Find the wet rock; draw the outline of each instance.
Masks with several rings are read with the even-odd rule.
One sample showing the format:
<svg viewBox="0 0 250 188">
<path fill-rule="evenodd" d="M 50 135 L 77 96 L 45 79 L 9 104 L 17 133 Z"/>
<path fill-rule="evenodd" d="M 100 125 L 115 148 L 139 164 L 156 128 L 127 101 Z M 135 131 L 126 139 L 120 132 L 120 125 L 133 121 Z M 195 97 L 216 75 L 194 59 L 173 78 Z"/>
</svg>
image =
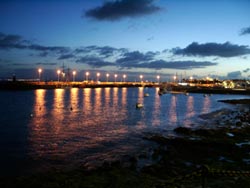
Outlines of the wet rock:
<svg viewBox="0 0 250 188">
<path fill-rule="evenodd" d="M 238 121 L 234 124 L 238 127 L 241 127 L 242 126 L 242 122 L 240 121 Z"/>
<path fill-rule="evenodd" d="M 189 135 L 193 132 L 192 131 L 190 128 L 182 127 L 177 127 L 179 128 L 175 128 L 174 131 L 175 132 L 179 134 L 182 134 Z"/>
</svg>

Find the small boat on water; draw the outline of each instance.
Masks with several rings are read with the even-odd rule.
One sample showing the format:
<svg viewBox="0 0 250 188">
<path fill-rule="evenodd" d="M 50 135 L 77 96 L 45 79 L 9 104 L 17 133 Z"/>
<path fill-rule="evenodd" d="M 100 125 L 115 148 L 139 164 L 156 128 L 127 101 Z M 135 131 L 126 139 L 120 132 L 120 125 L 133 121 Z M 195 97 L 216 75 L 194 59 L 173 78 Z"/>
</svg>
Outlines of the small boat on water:
<svg viewBox="0 0 250 188">
<path fill-rule="evenodd" d="M 149 95 L 149 93 L 145 93 L 144 96 L 144 97 L 148 97 Z"/>
<path fill-rule="evenodd" d="M 159 95 L 168 94 L 183 94 L 188 95 L 187 91 L 185 89 L 178 87 L 175 86 L 170 84 L 163 84 L 165 85 L 161 85 L 158 92 Z"/>
<path fill-rule="evenodd" d="M 143 107 L 143 104 L 138 102 L 136 104 L 136 108 L 138 108 L 138 109 Z"/>
</svg>

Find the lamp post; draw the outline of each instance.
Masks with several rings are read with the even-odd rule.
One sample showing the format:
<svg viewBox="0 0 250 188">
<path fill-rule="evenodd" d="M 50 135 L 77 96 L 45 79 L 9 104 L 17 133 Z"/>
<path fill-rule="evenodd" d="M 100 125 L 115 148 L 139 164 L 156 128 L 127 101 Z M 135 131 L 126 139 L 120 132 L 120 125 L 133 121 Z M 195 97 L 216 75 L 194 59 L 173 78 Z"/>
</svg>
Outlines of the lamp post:
<svg viewBox="0 0 250 188">
<path fill-rule="evenodd" d="M 58 79 L 58 83 L 59 81 L 61 71 L 59 70 L 57 70 Z"/>
<path fill-rule="evenodd" d="M 39 77 L 39 83 L 41 81 L 41 77 L 42 69 L 40 68 L 38 69 Z"/>
<path fill-rule="evenodd" d="M 173 79 L 174 79 L 174 83 L 176 83 L 177 76 L 174 76 Z"/>
<path fill-rule="evenodd" d="M 73 82 L 75 82 L 75 79 L 76 71 L 73 71 L 72 75 L 73 73 Z"/>
<path fill-rule="evenodd" d="M 108 82 L 109 77 L 109 73 L 107 73 L 106 76 L 106 82 Z"/>
<path fill-rule="evenodd" d="M 123 82 L 125 82 L 126 76 L 124 73 L 123 78 Z"/>
<path fill-rule="evenodd" d="M 98 72 L 96 76 L 97 76 L 97 83 L 99 80 L 100 73 Z"/>
<path fill-rule="evenodd" d="M 86 74 L 86 80 L 88 83 L 88 80 L 89 72 L 86 72 L 85 76 Z"/>
<path fill-rule="evenodd" d="M 143 75 L 140 75 L 140 79 L 142 83 L 143 81 L 142 78 L 143 80 Z"/>
<path fill-rule="evenodd" d="M 161 76 L 157 75 L 158 85 L 160 82 L 160 77 Z"/>
<path fill-rule="evenodd" d="M 115 79 L 115 83 L 116 82 L 117 74 L 114 75 Z"/>
</svg>

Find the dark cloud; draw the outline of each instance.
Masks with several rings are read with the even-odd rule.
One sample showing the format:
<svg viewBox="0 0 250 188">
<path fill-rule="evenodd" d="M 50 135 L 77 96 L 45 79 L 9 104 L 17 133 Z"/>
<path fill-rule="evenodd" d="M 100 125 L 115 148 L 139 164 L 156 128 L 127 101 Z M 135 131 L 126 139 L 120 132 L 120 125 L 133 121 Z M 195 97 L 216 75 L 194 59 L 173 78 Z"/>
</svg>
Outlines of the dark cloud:
<svg viewBox="0 0 250 188">
<path fill-rule="evenodd" d="M 250 34 L 250 27 L 246 27 L 248 28 L 244 28 L 240 31 L 240 35 L 245 35 Z"/>
<path fill-rule="evenodd" d="M 59 53 L 61 54 L 66 53 L 70 51 L 70 48 L 66 47 L 54 46 L 50 47 L 52 46 L 44 46 L 33 44 L 31 45 L 30 46 L 29 44 L 28 49 L 37 51 L 48 52 L 54 52 Z"/>
<path fill-rule="evenodd" d="M 46 65 L 53 66 L 58 64 L 56 63 L 45 63 L 39 62 L 35 64 L 38 65 L 45 65 L 48 66 Z"/>
<path fill-rule="evenodd" d="M 115 48 L 108 46 L 101 47 L 93 45 L 94 46 L 81 47 L 74 50 L 74 52 L 76 55 L 79 54 L 91 54 L 95 53 L 99 56 L 104 57 L 102 58 L 107 58 L 112 56 L 116 54 L 123 54 L 127 52 L 128 52 L 128 50 L 124 48 Z"/>
<path fill-rule="evenodd" d="M 242 77 L 241 76 L 241 71 L 236 71 L 232 72 L 229 72 L 227 75 L 227 77 L 233 79 Z"/>
<path fill-rule="evenodd" d="M 243 55 L 250 54 L 250 48 L 247 47 L 249 46 L 242 45 L 238 45 L 232 44 L 228 42 L 222 44 L 214 43 L 210 43 L 200 44 L 196 42 L 193 42 L 193 43 L 182 49 L 178 48 L 172 49 L 172 52 L 176 55 L 196 56 L 210 56 L 229 57 L 234 57 Z"/>
<path fill-rule="evenodd" d="M 11 34 L 9 35 L 1 33 L 0 34 L 0 49 L 8 50 L 14 48 L 20 49 L 24 49 L 28 47 L 28 42 L 21 37 L 22 36 L 16 35 L 11 35 Z"/>
<path fill-rule="evenodd" d="M 59 60 L 70 59 L 76 57 L 72 54 L 64 54 L 66 55 L 62 55 L 57 59 Z"/>
<path fill-rule="evenodd" d="M 91 9 L 86 12 L 85 11 L 85 16 L 93 18 L 97 20 L 103 21 L 104 20 L 112 21 L 119 20 L 126 17 L 136 17 L 151 14 L 159 11 L 161 8 L 152 4 L 154 0 L 114 0 L 116 1 L 112 1 L 106 2 L 101 6 Z"/>
<path fill-rule="evenodd" d="M 63 54 L 69 52 L 70 50 L 71 49 L 67 47 L 55 46 L 44 46 L 32 43 L 32 41 L 24 40 L 21 36 L 17 35 L 8 35 L 1 33 L 0 34 L 0 49 L 4 50 L 17 49 L 26 49 L 36 51 L 41 53 L 39 55 L 43 57 L 47 56 L 49 52 Z"/>
<path fill-rule="evenodd" d="M 246 73 L 250 71 L 250 68 L 248 68 L 242 71 L 245 73 Z"/>
<path fill-rule="evenodd" d="M 114 63 L 109 62 L 105 61 L 98 57 L 94 56 L 86 56 L 84 57 L 79 58 L 81 59 L 76 60 L 76 63 L 80 63 L 87 64 L 92 67 L 94 68 L 98 68 L 106 66 L 114 66 Z"/>
<path fill-rule="evenodd" d="M 132 52 L 128 52 L 124 54 L 122 58 L 118 59 L 117 59 L 116 63 L 121 64 L 121 65 L 124 64 L 137 64 L 143 62 L 147 62 L 154 59 L 154 56 L 157 54 L 153 52 L 148 52 L 144 54 L 138 51 L 134 51 Z"/>
<path fill-rule="evenodd" d="M 159 70 L 160 69 L 188 69 L 190 70 L 196 68 L 204 68 L 208 66 L 214 66 L 218 64 L 216 63 L 211 62 L 203 61 L 205 62 L 187 61 L 170 61 L 160 60 L 156 60 L 148 63 L 138 63 L 136 64 L 129 62 L 122 65 L 123 67 L 132 68 L 146 68 Z"/>
</svg>

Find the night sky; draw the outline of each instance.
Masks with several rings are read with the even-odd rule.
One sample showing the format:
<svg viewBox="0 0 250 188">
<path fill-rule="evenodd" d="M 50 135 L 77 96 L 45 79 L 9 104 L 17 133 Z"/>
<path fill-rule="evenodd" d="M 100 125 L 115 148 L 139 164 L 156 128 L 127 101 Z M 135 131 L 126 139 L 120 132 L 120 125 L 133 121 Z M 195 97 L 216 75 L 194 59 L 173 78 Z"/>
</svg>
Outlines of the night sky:
<svg viewBox="0 0 250 188">
<path fill-rule="evenodd" d="M 191 76 L 200 78 L 209 76 L 213 78 L 225 79 L 230 78 L 240 78 L 249 79 L 250 71 L 250 0 L 244 0 L 1 0 L 0 5 L 0 78 L 11 78 L 14 73 L 19 78 L 38 78 L 38 67 L 43 69 L 42 74 L 44 78 L 52 80 L 57 78 L 57 70 L 63 67 L 78 71 L 76 80 L 83 80 L 85 72 L 89 71 L 93 77 L 98 72 L 102 73 L 100 79 L 104 79 L 104 74 L 108 73 L 121 75 L 126 74 L 132 80 L 136 79 L 137 75 L 143 74 L 146 79 L 152 80 L 158 75 L 166 79 L 176 74 L 187 77 Z"/>
</svg>

